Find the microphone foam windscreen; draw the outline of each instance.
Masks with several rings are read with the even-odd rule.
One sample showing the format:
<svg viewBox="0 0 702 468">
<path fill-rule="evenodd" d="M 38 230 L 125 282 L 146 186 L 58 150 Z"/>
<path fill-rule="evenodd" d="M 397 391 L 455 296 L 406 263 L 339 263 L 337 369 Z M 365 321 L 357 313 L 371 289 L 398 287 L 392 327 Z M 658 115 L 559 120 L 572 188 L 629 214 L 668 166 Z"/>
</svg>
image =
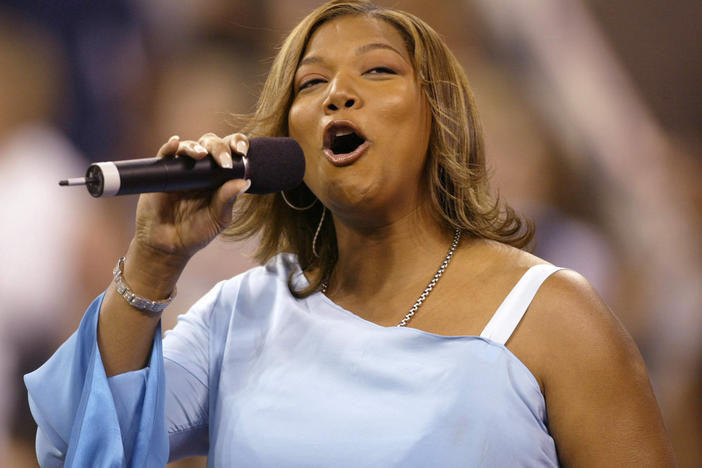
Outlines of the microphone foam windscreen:
<svg viewBox="0 0 702 468">
<path fill-rule="evenodd" d="M 249 177 L 252 183 L 248 193 L 265 194 L 295 188 L 302 182 L 305 170 L 305 163 L 304 154 L 298 143 L 293 138 L 279 137 L 257 137 L 251 139 L 248 155 L 248 166 Z"/>
</svg>

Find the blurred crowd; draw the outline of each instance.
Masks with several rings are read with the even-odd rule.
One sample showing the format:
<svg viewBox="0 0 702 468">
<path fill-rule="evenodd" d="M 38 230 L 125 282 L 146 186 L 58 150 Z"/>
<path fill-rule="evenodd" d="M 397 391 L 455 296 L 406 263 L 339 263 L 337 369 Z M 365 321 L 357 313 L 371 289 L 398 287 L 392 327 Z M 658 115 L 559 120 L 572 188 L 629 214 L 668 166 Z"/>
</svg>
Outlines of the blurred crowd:
<svg viewBox="0 0 702 468">
<path fill-rule="evenodd" d="M 698 91 L 702 63 L 693 17 L 699 18 L 700 6 L 692 1 L 677 2 L 674 8 L 662 0 L 645 0 L 632 11 L 631 3 L 596 0 L 545 1 L 525 14 L 507 0 L 398 0 L 377 2 L 416 13 L 440 32 L 466 69 L 476 95 L 485 130 L 487 154 L 496 193 L 536 223 L 535 254 L 586 275 L 634 337 L 646 360 L 681 468 L 702 466 L 702 238 L 702 164 Z M 126 250 L 132 234 L 136 197 L 93 199 L 81 188 L 59 188 L 58 179 L 81 176 L 90 162 L 151 156 L 173 133 L 190 140 L 210 131 L 223 135 L 236 131 L 231 115 L 251 112 L 276 47 L 291 27 L 321 0 L 106 0 L 101 2 L 28 0 L 1 0 L 0 5 L 0 466 L 35 467 L 33 425 L 21 376 L 39 366 L 77 326 L 87 305 L 110 283 L 113 264 Z M 164 329 L 174 326 L 176 316 L 213 285 L 254 265 L 248 255 L 254 246 L 216 241 L 195 257 L 178 283 L 179 296 L 164 315 Z M 671 35 L 691 42 L 675 45 L 679 55 L 672 60 L 663 37 Z M 205 466 L 202 457 L 171 464 L 183 468 Z M 665 10 L 673 18 L 649 17 Z M 655 66 L 657 57 L 665 63 L 665 71 Z M 642 29 L 655 22 L 659 30 Z"/>
</svg>

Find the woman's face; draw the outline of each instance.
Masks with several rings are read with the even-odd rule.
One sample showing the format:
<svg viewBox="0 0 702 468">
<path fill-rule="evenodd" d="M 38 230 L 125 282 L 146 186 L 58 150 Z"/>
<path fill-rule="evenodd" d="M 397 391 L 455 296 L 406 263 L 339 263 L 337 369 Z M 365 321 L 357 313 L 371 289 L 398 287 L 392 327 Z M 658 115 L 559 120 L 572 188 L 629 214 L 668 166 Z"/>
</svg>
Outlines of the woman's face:
<svg viewBox="0 0 702 468">
<path fill-rule="evenodd" d="M 429 108 L 418 82 L 402 37 L 394 27 L 384 21 L 360 16 L 345 16 L 325 23 L 312 35 L 296 73 L 294 83 L 295 91 L 294 100 L 289 112 L 289 134 L 299 142 L 304 151 L 307 165 L 304 182 L 338 217 L 359 220 L 389 222 L 409 213 L 421 204 L 424 170 L 431 124 Z"/>
</svg>

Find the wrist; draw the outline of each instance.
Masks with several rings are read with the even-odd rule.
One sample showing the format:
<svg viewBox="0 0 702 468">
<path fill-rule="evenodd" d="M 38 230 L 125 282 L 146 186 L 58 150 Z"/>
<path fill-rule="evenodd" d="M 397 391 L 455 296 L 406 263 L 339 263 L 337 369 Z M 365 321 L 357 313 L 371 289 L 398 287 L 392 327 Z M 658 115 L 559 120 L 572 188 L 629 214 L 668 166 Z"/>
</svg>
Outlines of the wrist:
<svg viewBox="0 0 702 468">
<path fill-rule="evenodd" d="M 139 295 L 134 292 L 125 281 L 123 277 L 125 257 L 123 256 L 118 261 L 113 270 L 113 281 L 115 285 L 117 293 L 130 305 L 135 308 L 153 315 L 160 315 L 165 309 L 172 302 L 176 295 L 176 291 L 175 286 L 169 297 L 163 300 L 153 300 Z"/>
<path fill-rule="evenodd" d="M 168 298 L 175 289 L 178 280 L 189 258 L 166 253 L 141 244 L 133 239 L 125 256 L 123 278 L 133 292 L 140 296 L 154 300 L 162 300 Z"/>
</svg>

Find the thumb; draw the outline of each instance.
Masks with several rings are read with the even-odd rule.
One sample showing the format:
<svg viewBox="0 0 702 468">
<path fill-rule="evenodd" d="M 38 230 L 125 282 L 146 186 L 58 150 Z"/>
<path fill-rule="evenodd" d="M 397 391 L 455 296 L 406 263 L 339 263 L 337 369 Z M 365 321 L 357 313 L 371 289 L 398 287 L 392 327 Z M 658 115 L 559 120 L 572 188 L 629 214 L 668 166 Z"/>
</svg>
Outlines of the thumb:
<svg viewBox="0 0 702 468">
<path fill-rule="evenodd" d="M 227 226 L 231 220 L 232 216 L 232 208 L 237 197 L 248 190 L 251 185 L 251 180 L 235 179 L 227 182 L 220 187 L 215 194 L 212 201 L 212 212 L 218 216 L 218 221 L 223 228 Z"/>
</svg>

